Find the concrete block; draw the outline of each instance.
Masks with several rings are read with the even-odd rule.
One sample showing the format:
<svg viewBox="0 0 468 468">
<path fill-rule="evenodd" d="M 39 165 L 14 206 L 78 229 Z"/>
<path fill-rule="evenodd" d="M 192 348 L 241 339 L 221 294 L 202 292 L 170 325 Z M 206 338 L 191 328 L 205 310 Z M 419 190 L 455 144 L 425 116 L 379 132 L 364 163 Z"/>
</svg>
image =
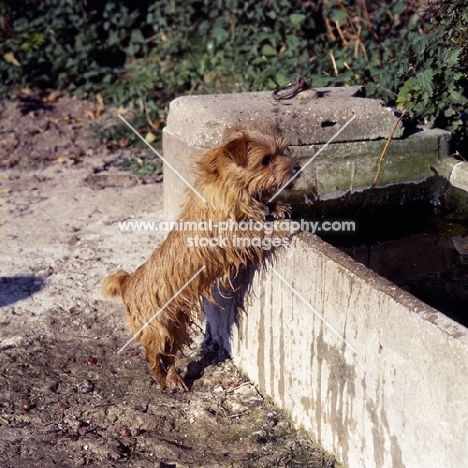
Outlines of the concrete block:
<svg viewBox="0 0 468 468">
<path fill-rule="evenodd" d="M 232 94 L 187 96 L 178 98 L 171 102 L 166 129 L 171 134 L 181 137 L 191 146 L 210 148 L 219 144 L 225 128 L 238 125 L 244 125 L 255 121 L 268 120 L 276 122 L 292 145 L 315 144 L 325 143 L 355 114 L 357 118 L 333 141 L 337 142 L 371 140 L 388 137 L 397 121 L 393 111 L 385 106 L 378 100 L 359 97 L 359 86 L 350 88 L 318 88 L 321 98 L 314 94 L 298 95 L 294 100 L 276 101 L 269 92 L 237 93 Z M 394 137 L 398 138 L 402 135 L 403 129 L 400 123 Z"/>
<path fill-rule="evenodd" d="M 163 157 L 170 163 L 174 170 L 165 164 L 163 166 L 163 191 L 164 215 L 167 220 L 176 220 L 179 213 L 179 209 L 185 193 L 188 188 L 186 181 L 190 184 L 194 183 L 195 175 L 195 162 L 208 149 L 190 145 L 182 138 L 171 134 L 165 129 L 163 132 Z"/>
<path fill-rule="evenodd" d="M 373 140 L 371 141 L 347 142 L 328 145 L 310 165 L 306 167 L 301 176 L 294 185 L 296 199 L 299 191 L 307 195 L 313 194 L 323 200 L 342 197 L 346 192 L 365 190 L 372 186 L 377 173 L 380 158 L 387 140 Z M 435 174 L 447 175 L 446 162 L 454 159 L 449 157 L 450 133 L 439 129 L 423 130 L 406 138 L 393 140 L 388 147 L 380 166 L 380 173 L 376 183 L 376 187 L 383 187 L 405 183 L 417 183 L 425 180 Z M 320 145 L 292 146 L 292 154 L 298 159 L 299 165 L 304 166 L 323 147 Z"/>
<path fill-rule="evenodd" d="M 188 96 L 175 99 L 171 104 L 167 125 L 163 132 L 163 155 L 176 171 L 164 165 L 164 210 L 166 219 L 176 219 L 186 185 L 180 176 L 190 183 L 194 181 L 194 161 L 208 149 L 220 143 L 225 128 L 262 120 L 271 120 L 277 123 L 290 143 L 293 151 L 303 165 L 355 115 L 354 119 L 305 171 L 295 184 L 293 200 L 323 199 L 336 198 L 351 190 L 364 190 L 372 185 L 382 150 L 397 121 L 392 110 L 385 107 L 377 100 L 363 98 L 360 86 L 347 88 L 322 88 L 318 90 L 320 97 L 312 90 L 301 93 L 294 99 L 285 101 L 275 101 L 269 92 L 216 95 Z M 452 168 L 448 162 L 450 134 L 439 130 L 425 130 L 406 138 L 401 138 L 403 130 L 399 124 L 382 165 L 378 186 L 421 181 L 434 174 L 434 170 L 448 175 Z"/>
<path fill-rule="evenodd" d="M 452 185 L 465 191 L 468 192 L 468 163 L 463 161 L 454 165 L 449 179 Z"/>
<path fill-rule="evenodd" d="M 297 425 L 302 425 L 328 450 L 334 453 L 348 468 L 458 468 L 467 464 L 468 452 L 468 330 L 394 285 L 311 234 L 302 233 L 294 237 L 290 247 L 277 253 L 265 269 L 247 269 L 237 281 L 240 289 L 231 300 L 217 297 L 224 309 L 206 303 L 205 310 L 213 337 L 223 345 L 246 374 L 258 384 L 260 392 L 270 395 L 278 405 L 288 411 Z"/>
</svg>

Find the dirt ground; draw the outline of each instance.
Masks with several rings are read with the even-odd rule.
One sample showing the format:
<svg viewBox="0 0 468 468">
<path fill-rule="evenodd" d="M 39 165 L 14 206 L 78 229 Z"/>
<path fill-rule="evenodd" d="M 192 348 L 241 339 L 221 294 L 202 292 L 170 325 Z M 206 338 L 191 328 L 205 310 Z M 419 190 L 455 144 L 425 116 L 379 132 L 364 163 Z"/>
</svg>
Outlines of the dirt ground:
<svg viewBox="0 0 468 468">
<path fill-rule="evenodd" d="M 127 173 L 118 173 L 114 161 L 148 154 L 149 149 L 109 148 L 99 143 L 91 130 L 100 111 L 96 105 L 71 99 L 27 94 L 14 102 L 0 102 L 0 227 L 2 250 L 0 269 L 0 461 L 1 468 L 59 467 L 66 468 L 86 466 L 107 467 L 334 467 L 334 459 L 312 443 L 303 432 L 294 429 L 290 421 L 239 372 L 228 357 L 205 339 L 201 329 L 195 329 L 193 345 L 177 363 L 191 388 L 190 393 L 174 393 L 160 387 L 147 366 L 141 347 L 136 343 L 117 353 L 131 336 L 125 326 L 121 304 L 102 301 L 99 292 L 101 278 L 121 267 L 132 270 L 142 263 L 163 238 L 161 233 L 132 234 L 119 232 L 118 222 L 130 218 L 162 220 L 162 186 L 156 177 L 137 179 Z M 116 118 L 105 111 L 103 117 Z"/>
</svg>

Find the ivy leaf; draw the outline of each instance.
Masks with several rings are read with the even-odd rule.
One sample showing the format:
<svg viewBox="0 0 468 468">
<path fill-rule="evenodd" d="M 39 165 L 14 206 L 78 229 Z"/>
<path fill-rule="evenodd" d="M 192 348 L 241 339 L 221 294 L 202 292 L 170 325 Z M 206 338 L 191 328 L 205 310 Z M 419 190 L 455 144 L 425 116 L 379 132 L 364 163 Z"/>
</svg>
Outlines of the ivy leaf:
<svg viewBox="0 0 468 468">
<path fill-rule="evenodd" d="M 415 80 L 414 77 L 411 77 L 407 79 L 400 90 L 399 93 L 406 94 L 413 90 L 415 84 Z"/>
<path fill-rule="evenodd" d="M 306 16 L 307 15 L 294 13 L 289 16 L 292 26 L 296 27 L 300 26 L 301 22 L 305 20 Z"/>
<path fill-rule="evenodd" d="M 402 13 L 405 10 L 406 6 L 405 2 L 398 2 L 393 6 L 392 11 L 393 9 L 393 14 L 397 15 Z"/>
<path fill-rule="evenodd" d="M 143 44 L 145 44 L 145 39 L 140 29 L 133 29 L 131 32 L 131 42 Z"/>
<path fill-rule="evenodd" d="M 452 106 L 445 108 L 443 114 L 444 112 L 444 116 L 448 118 L 449 117 L 453 117 L 456 113 Z"/>
<path fill-rule="evenodd" d="M 338 22 L 340 24 L 344 22 L 347 18 L 348 15 L 347 14 L 346 10 L 340 8 L 340 9 L 334 11 L 331 18 L 334 22 Z"/>
<path fill-rule="evenodd" d="M 277 54 L 277 49 L 268 44 L 265 44 L 262 48 L 262 55 L 267 56 L 276 56 Z"/>
</svg>

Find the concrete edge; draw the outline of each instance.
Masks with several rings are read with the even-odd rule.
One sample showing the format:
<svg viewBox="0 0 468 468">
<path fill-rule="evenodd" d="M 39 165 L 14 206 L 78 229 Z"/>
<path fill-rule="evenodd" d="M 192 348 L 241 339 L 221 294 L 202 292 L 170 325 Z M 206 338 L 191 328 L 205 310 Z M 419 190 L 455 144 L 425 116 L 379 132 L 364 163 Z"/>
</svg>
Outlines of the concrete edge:
<svg viewBox="0 0 468 468">
<path fill-rule="evenodd" d="M 468 330 L 436 309 L 426 304 L 406 291 L 398 287 L 389 280 L 381 276 L 364 265 L 354 260 L 350 256 L 313 234 L 306 232 L 301 232 L 294 235 L 299 239 L 310 247 L 321 252 L 335 262 L 348 270 L 349 274 L 363 279 L 371 283 L 375 289 L 387 295 L 397 301 L 435 326 L 441 331 L 454 338 L 459 339 L 468 345 Z"/>
</svg>

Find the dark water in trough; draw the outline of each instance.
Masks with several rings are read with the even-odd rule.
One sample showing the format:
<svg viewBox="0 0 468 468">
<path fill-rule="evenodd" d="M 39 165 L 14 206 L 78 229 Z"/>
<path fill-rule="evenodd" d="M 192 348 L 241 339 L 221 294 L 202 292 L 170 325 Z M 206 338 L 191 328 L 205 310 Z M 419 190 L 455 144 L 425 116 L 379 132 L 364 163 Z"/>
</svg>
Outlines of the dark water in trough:
<svg viewBox="0 0 468 468">
<path fill-rule="evenodd" d="M 322 238 L 406 291 L 460 323 L 468 327 L 468 221 L 465 217 L 445 216 L 436 213 L 433 206 L 429 207 L 378 209 L 356 218 L 348 217 L 356 221 L 357 233 L 318 233 Z"/>
</svg>

